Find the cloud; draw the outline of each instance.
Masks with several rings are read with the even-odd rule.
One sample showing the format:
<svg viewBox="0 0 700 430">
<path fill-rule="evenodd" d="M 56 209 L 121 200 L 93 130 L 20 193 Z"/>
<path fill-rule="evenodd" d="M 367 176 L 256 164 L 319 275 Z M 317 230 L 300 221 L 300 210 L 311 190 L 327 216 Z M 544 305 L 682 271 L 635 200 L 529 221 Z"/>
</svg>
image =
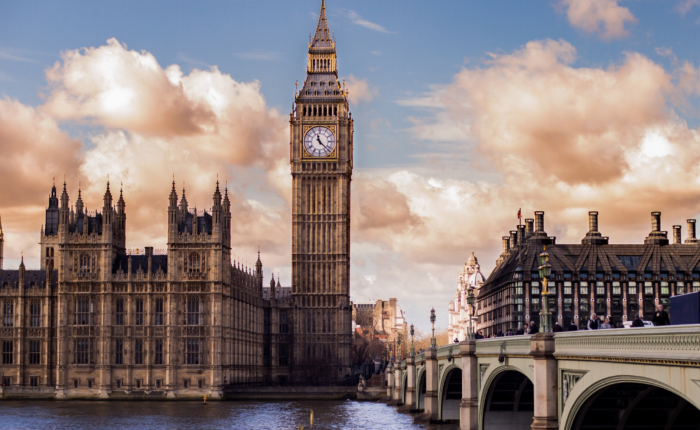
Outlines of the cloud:
<svg viewBox="0 0 700 430">
<path fill-rule="evenodd" d="M 369 21 L 363 18 L 357 13 L 351 10 L 347 10 L 347 16 L 351 21 L 353 23 L 372 30 L 384 33 L 392 33 L 384 27 L 379 24 Z"/>
<path fill-rule="evenodd" d="M 567 17 L 571 25 L 584 31 L 590 33 L 597 33 L 601 39 L 608 40 L 624 37 L 628 35 L 628 31 L 625 27 L 626 23 L 635 23 L 637 20 L 627 7 L 621 7 L 618 3 L 619 0 L 561 0 L 558 6 L 566 9 Z"/>
<path fill-rule="evenodd" d="M 3 152 L 0 169 L 6 177 L 17 180 L 0 183 L 0 211 L 5 221 L 5 230 L 14 232 L 16 243 L 27 242 L 18 236 L 30 235 L 34 240 L 43 217 L 42 209 L 32 213 L 20 224 L 6 216 L 15 208 L 44 207 L 53 175 L 60 177 L 66 172 L 71 202 L 76 200 L 78 182 L 82 182 L 83 199 L 91 210 L 101 208 L 107 175 L 111 180 L 113 196 L 118 197 L 119 184 L 123 183 L 128 216 L 127 239 L 129 247 L 150 246 L 165 247 L 168 220 L 164 217 L 174 172 L 179 195 L 185 180 L 189 205 L 201 209 L 210 209 L 217 175 L 221 178 L 222 191 L 228 180 L 233 217 L 233 252 L 252 261 L 259 244 L 264 254 L 266 267 L 287 268 L 291 226 L 282 221 L 290 216 L 291 191 L 287 156 L 288 126 L 283 116 L 268 106 L 260 91 L 260 82 L 239 82 L 213 67 L 184 74 L 177 64 L 162 68 L 150 52 L 129 50 L 115 39 L 110 39 L 104 46 L 64 52 L 60 61 L 46 72 L 50 87 L 46 104 L 36 110 L 11 100 L 4 100 L 0 106 L 0 142 Z M 96 127 L 83 136 L 84 145 L 61 131 L 56 120 L 77 125 L 89 124 Z"/>
<path fill-rule="evenodd" d="M 438 87 L 400 103 L 421 108 L 426 116 L 416 118 L 410 136 L 428 142 L 425 152 L 454 151 L 470 155 L 471 161 L 462 162 L 458 171 L 443 172 L 440 167 L 398 168 L 388 172 L 368 168 L 355 178 L 353 192 L 363 196 L 353 197 L 354 243 L 353 257 L 362 257 L 366 267 L 354 267 L 352 288 L 362 297 L 371 296 L 373 288 L 362 280 L 365 275 L 373 275 L 387 297 L 401 297 L 402 308 L 408 309 L 409 321 L 422 321 L 432 305 L 442 312 L 453 295 L 460 266 L 474 250 L 485 273 L 490 273 L 501 250 L 500 238 L 515 227 L 518 207 L 528 219 L 536 209 L 546 211 L 546 231 L 560 243 L 578 243 L 586 235 L 588 210 L 600 211 L 600 231 L 615 243 L 641 243 L 650 230 L 649 211 L 662 210 L 664 230 L 700 214 L 700 130 L 692 128 L 675 112 L 687 96 L 700 94 L 700 70 L 688 62 L 669 72 L 640 53 L 625 53 L 619 61 L 604 68 L 576 67 L 576 49 L 565 41 L 534 41 L 510 53 L 493 56 L 482 64 L 458 71 L 449 87 Z M 392 183 L 369 191 L 364 182 L 372 184 Z M 447 136 L 438 129 L 450 126 Z M 483 170 L 494 176 L 483 180 Z"/>
<path fill-rule="evenodd" d="M 681 15 L 684 15 L 690 11 L 694 6 L 699 5 L 700 5 L 700 0 L 682 0 L 677 4 L 676 9 Z"/>
<path fill-rule="evenodd" d="M 356 104 L 365 101 L 371 101 L 378 93 L 377 89 L 369 85 L 366 79 L 358 78 L 351 74 L 347 78 L 346 86 L 349 92 L 348 96 L 351 102 Z"/>
</svg>

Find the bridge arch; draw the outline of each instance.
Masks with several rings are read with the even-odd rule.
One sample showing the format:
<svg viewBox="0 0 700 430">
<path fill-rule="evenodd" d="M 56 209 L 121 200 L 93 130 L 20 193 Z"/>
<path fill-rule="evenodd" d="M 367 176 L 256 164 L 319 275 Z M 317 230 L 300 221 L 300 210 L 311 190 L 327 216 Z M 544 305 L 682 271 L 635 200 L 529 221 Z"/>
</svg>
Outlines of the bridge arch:
<svg viewBox="0 0 700 430">
<path fill-rule="evenodd" d="M 416 404 L 415 408 L 420 411 L 425 411 L 425 398 L 427 386 L 425 370 L 425 366 L 423 366 L 418 372 L 416 380 Z"/>
<path fill-rule="evenodd" d="M 454 422 L 459 423 L 459 409 L 462 397 L 462 370 L 460 366 L 456 365 L 454 361 L 449 365 L 443 371 L 439 381 L 438 392 L 438 416 L 441 421 L 446 422 Z"/>
<path fill-rule="evenodd" d="M 605 425 L 627 430 L 634 430 L 648 427 L 655 424 L 667 429 L 697 429 L 700 421 L 700 410 L 697 400 L 694 401 L 672 386 L 654 379 L 630 375 L 615 375 L 592 383 L 578 393 L 573 389 L 561 417 L 565 430 L 584 430 Z M 608 403 L 608 408 L 613 401 L 617 410 L 615 414 L 606 414 L 601 405 Z"/>
<path fill-rule="evenodd" d="M 505 365 L 494 369 L 483 384 L 483 388 L 480 393 L 479 406 L 479 429 L 486 430 L 506 428 L 516 430 L 527 430 L 531 428 L 534 411 L 534 387 L 533 382 L 527 374 L 517 367 Z"/>
<path fill-rule="evenodd" d="M 408 374 L 408 370 L 404 370 L 402 373 L 401 384 L 401 388 L 400 403 L 405 405 L 406 401 L 407 384 Z"/>
</svg>

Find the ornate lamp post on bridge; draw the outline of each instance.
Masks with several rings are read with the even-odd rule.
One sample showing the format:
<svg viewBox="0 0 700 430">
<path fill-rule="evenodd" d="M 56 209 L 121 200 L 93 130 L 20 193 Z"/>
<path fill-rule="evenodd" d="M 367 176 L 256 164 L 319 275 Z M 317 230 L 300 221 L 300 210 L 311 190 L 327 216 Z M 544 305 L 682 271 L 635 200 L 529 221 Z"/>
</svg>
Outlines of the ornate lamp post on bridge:
<svg viewBox="0 0 700 430">
<path fill-rule="evenodd" d="M 469 307 L 469 324 L 468 339 L 471 340 L 475 339 L 475 335 L 473 327 L 474 306 L 475 296 L 474 298 L 473 288 L 469 287 L 468 290 L 467 303 Z"/>
<path fill-rule="evenodd" d="M 540 327 L 542 332 L 552 332 L 551 313 L 549 309 L 548 297 L 549 293 L 547 289 L 548 281 L 551 274 L 551 266 L 549 262 L 549 255 L 544 246 L 543 252 L 539 255 L 540 263 L 541 264 L 538 269 L 539 275 L 542 282 L 543 289 L 541 293 L 542 301 L 540 313 Z"/>
<path fill-rule="evenodd" d="M 414 339 L 414 326 L 415 325 L 411 324 L 410 328 L 411 342 L 410 356 L 415 356 Z"/>
<path fill-rule="evenodd" d="M 397 350 L 397 361 L 401 361 L 402 357 L 401 342 L 401 336 L 399 332 L 398 336 L 397 345 L 398 343 Z"/>
<path fill-rule="evenodd" d="M 432 327 L 431 348 L 436 348 L 435 327 L 434 328 L 436 317 L 434 308 L 432 308 L 431 311 L 430 322 L 431 320 Z"/>
</svg>

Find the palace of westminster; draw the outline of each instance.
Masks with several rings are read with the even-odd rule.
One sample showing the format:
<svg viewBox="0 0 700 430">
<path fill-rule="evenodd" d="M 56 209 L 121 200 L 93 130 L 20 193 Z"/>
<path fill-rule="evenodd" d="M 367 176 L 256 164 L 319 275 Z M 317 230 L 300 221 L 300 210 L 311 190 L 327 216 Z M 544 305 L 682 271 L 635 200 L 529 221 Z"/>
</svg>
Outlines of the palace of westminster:
<svg viewBox="0 0 700 430">
<path fill-rule="evenodd" d="M 202 396 L 221 397 L 227 385 L 338 382 L 351 371 L 352 313 L 349 291 L 350 269 L 350 185 L 353 163 L 353 124 L 346 91 L 338 79 L 335 42 L 328 29 L 324 1 L 314 37 L 309 44 L 306 82 L 296 96 L 291 118 L 290 164 L 293 184 L 292 227 L 292 287 L 283 287 L 273 277 L 266 288 L 260 254 L 253 270 L 247 270 L 231 262 L 231 212 L 227 190 L 222 194 L 217 181 L 211 210 L 200 211 L 189 209 L 184 189 L 179 197 L 173 182 L 168 209 L 167 251 L 129 252 L 126 247 L 126 202 L 121 190 L 115 204 L 108 182 L 101 211 L 86 211 L 80 192 L 72 205 L 65 182 L 60 197 L 55 186 L 51 189 L 45 223 L 41 231 L 41 270 L 25 270 L 23 259 L 18 271 L 3 268 L 4 238 L 0 224 L 0 376 L 4 392 L 13 389 L 48 397 L 108 397 L 129 395 Z"/>
</svg>

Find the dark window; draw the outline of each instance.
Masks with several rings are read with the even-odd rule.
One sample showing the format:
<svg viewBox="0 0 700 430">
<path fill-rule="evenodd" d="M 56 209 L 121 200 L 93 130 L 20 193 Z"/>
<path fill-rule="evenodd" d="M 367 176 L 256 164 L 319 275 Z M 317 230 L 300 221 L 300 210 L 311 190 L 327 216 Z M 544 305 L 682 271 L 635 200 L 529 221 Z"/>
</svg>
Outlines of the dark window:
<svg viewBox="0 0 700 430">
<path fill-rule="evenodd" d="M 635 279 L 636 277 L 636 273 L 628 273 L 628 278 L 631 279 Z"/>
<path fill-rule="evenodd" d="M 588 275 L 586 272 L 581 272 L 579 276 L 582 279 L 587 279 Z"/>
<path fill-rule="evenodd" d="M 600 298 L 596 300 L 596 313 L 601 315 L 605 315 L 606 309 L 606 304 L 605 299 Z"/>
<path fill-rule="evenodd" d="M 203 379 L 199 379 L 198 382 L 198 388 L 201 389 L 202 389 L 204 385 L 204 381 Z"/>
<path fill-rule="evenodd" d="M 203 302 L 197 297 L 188 297 L 186 304 L 186 312 L 185 325 L 203 325 Z"/>
<path fill-rule="evenodd" d="M 13 327 L 14 320 L 13 319 L 13 315 L 14 305 L 12 301 L 7 300 L 3 304 L 3 327 Z"/>
<path fill-rule="evenodd" d="M 620 275 L 618 272 L 614 272 L 612 277 L 614 278 L 612 279 L 619 279 Z"/>
<path fill-rule="evenodd" d="M 38 301 L 32 301 L 30 305 L 30 327 L 41 327 L 41 303 Z"/>
<path fill-rule="evenodd" d="M 2 344 L 2 363 L 5 364 L 13 364 L 13 341 L 3 341 Z"/>
<path fill-rule="evenodd" d="M 124 356 L 123 340 L 119 339 L 115 341 L 115 364 L 119 365 L 123 364 L 123 354 Z"/>
<path fill-rule="evenodd" d="M 120 389 L 121 387 L 122 380 L 120 379 L 116 379 L 115 384 L 117 389 Z"/>
<path fill-rule="evenodd" d="M 589 310 L 589 306 L 587 301 L 581 301 L 579 305 L 579 308 L 581 312 L 588 312 Z"/>
<path fill-rule="evenodd" d="M 116 317 L 115 324 L 118 325 L 124 325 L 124 299 L 119 297 L 116 301 Z"/>
<path fill-rule="evenodd" d="M 596 273 L 596 278 L 599 279 L 603 279 L 604 275 L 603 273 L 599 272 Z"/>
<path fill-rule="evenodd" d="M 644 275 L 645 278 L 650 278 L 652 277 L 652 273 L 650 272 L 645 272 Z"/>
<path fill-rule="evenodd" d="M 629 269 L 634 270 L 638 267 L 641 256 L 617 256 L 621 263 L 629 270 Z"/>
<path fill-rule="evenodd" d="M 156 388 L 159 389 L 160 389 L 162 385 L 162 381 L 161 379 L 157 379 L 156 382 Z"/>
<path fill-rule="evenodd" d="M 668 278 L 668 273 L 666 272 L 661 272 L 660 277 L 663 279 Z"/>
<path fill-rule="evenodd" d="M 563 302 L 563 306 L 564 312 L 573 312 L 573 308 L 572 299 L 570 298 L 564 298 Z"/>
<path fill-rule="evenodd" d="M 571 277 L 571 272 L 564 272 L 564 279 L 570 279 Z"/>
<path fill-rule="evenodd" d="M 93 305 L 92 300 L 88 297 L 77 297 L 76 302 L 75 325 L 92 325 L 94 322 L 92 317 Z"/>
<path fill-rule="evenodd" d="M 40 359 L 41 345 L 40 341 L 30 341 L 29 363 L 32 364 L 40 364 Z"/>
<path fill-rule="evenodd" d="M 622 310 L 621 303 L 620 299 L 613 299 L 612 304 L 612 311 L 615 312 L 619 312 Z"/>
<path fill-rule="evenodd" d="M 142 380 L 141 379 L 137 379 L 135 384 L 137 389 L 140 389 L 142 384 Z"/>
<path fill-rule="evenodd" d="M 288 345 L 286 344 L 280 344 L 279 347 L 279 365 L 282 366 L 288 366 L 289 364 L 289 352 Z"/>
<path fill-rule="evenodd" d="M 155 303 L 155 325 L 163 325 L 164 321 L 164 299 L 162 298 L 156 298 Z"/>
<path fill-rule="evenodd" d="M 39 378 L 37 377 L 30 377 L 30 386 L 34 387 L 38 387 L 39 382 Z"/>
<path fill-rule="evenodd" d="M 163 340 L 156 340 L 155 343 L 155 363 L 153 364 L 163 364 Z"/>
<path fill-rule="evenodd" d="M 135 342 L 134 355 L 134 364 L 138 365 L 143 364 L 143 340 L 136 340 Z"/>
<path fill-rule="evenodd" d="M 144 302 L 142 298 L 137 298 L 135 301 L 135 325 L 143 325 L 144 317 L 143 312 Z"/>
<path fill-rule="evenodd" d="M 75 364 L 91 364 L 92 354 L 92 340 L 87 338 L 79 338 L 75 340 L 74 358 Z"/>
<path fill-rule="evenodd" d="M 532 272 L 531 274 L 531 278 L 534 279 L 538 279 L 539 277 L 539 276 L 538 272 Z"/>
<path fill-rule="evenodd" d="M 184 380 L 183 382 L 183 386 L 185 389 L 189 388 L 189 380 Z"/>
<path fill-rule="evenodd" d="M 201 341 L 198 339 L 186 339 L 185 364 L 192 365 L 197 365 L 201 364 Z"/>
<path fill-rule="evenodd" d="M 279 334 L 287 334 L 289 333 L 288 322 L 287 311 L 282 311 L 282 309 L 279 313 Z"/>
<path fill-rule="evenodd" d="M 264 334 L 269 334 L 270 332 L 270 320 L 271 318 L 270 309 L 264 309 Z"/>
</svg>

